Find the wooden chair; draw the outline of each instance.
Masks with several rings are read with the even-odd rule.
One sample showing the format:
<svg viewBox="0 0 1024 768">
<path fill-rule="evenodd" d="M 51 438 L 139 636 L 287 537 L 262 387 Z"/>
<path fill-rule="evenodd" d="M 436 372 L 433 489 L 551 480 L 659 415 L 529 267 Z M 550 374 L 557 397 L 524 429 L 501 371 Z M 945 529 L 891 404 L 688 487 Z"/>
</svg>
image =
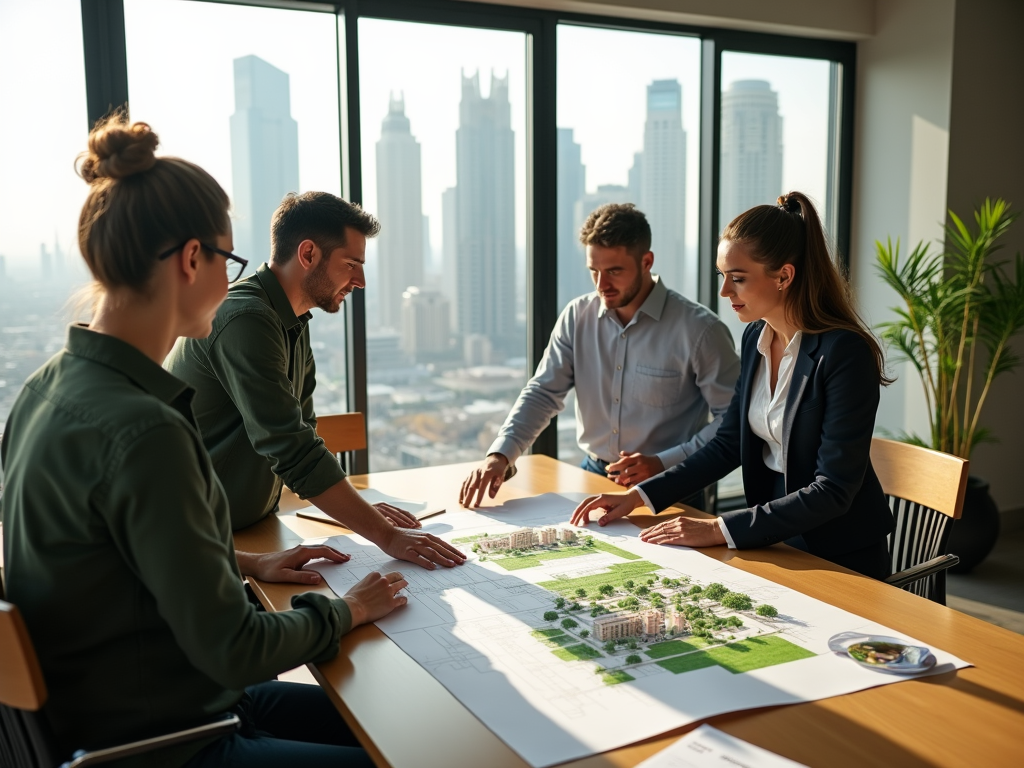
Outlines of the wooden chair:
<svg viewBox="0 0 1024 768">
<path fill-rule="evenodd" d="M 363 413 L 334 414 L 317 417 L 317 433 L 324 441 L 326 448 L 336 455 L 366 449 L 368 444 L 365 417 Z M 305 506 L 307 503 L 302 501 L 286 485 L 283 489 L 279 505 L 282 510 L 287 511 Z"/>
<path fill-rule="evenodd" d="M 79 750 L 65 762 L 60 762 L 68 755 L 58 755 L 53 737 L 42 709 L 47 699 L 47 690 L 34 648 L 21 615 L 13 604 L 0 600 L 0 765 L 29 768 L 81 768 L 177 744 L 230 733 L 238 729 L 240 722 L 237 715 L 231 715 L 191 728 L 126 744 L 88 752 Z"/>
<path fill-rule="evenodd" d="M 356 412 L 352 413 L 327 415 L 318 417 L 316 430 L 318 435 L 324 440 L 326 447 L 335 454 L 367 449 L 367 438 L 366 423 L 364 414 Z"/>
<path fill-rule="evenodd" d="M 887 579 L 888 583 L 945 605 L 946 599 L 946 569 L 958 563 L 960 558 L 946 552 L 953 521 L 961 516 L 968 474 L 969 461 L 951 455 L 897 441 L 876 438 L 872 440 L 871 461 L 892 509 L 897 529 L 888 537 L 893 575 Z"/>
</svg>

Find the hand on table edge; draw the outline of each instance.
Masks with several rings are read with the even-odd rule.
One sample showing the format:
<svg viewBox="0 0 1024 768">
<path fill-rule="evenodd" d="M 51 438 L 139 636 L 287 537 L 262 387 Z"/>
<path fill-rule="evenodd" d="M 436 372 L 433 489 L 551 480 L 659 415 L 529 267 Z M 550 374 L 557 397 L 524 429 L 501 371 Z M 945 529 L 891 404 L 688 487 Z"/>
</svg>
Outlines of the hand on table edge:
<svg viewBox="0 0 1024 768">
<path fill-rule="evenodd" d="M 289 582 L 315 585 L 321 583 L 322 577 L 315 571 L 302 569 L 311 560 L 325 559 L 338 563 L 347 562 L 351 557 L 328 545 L 300 545 L 284 551 L 259 554 L 236 551 L 236 559 L 243 576 L 250 576 L 266 582 Z"/>
<path fill-rule="evenodd" d="M 639 492 L 634 489 L 626 492 L 612 493 L 605 493 L 586 498 L 574 511 L 570 519 L 571 524 L 578 526 L 585 526 L 589 524 L 591 512 L 600 509 L 606 510 L 606 514 L 599 518 L 597 522 L 601 527 L 626 515 L 645 505 Z"/>
</svg>

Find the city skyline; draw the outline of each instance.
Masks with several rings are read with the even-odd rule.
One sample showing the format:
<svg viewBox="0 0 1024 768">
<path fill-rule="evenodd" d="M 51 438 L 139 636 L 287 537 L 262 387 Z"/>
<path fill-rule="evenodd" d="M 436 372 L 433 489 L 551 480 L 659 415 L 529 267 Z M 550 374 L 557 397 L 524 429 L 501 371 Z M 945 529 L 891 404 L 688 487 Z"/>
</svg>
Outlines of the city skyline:
<svg viewBox="0 0 1024 768">
<path fill-rule="evenodd" d="M 270 219 L 286 193 L 299 191 L 298 146 L 298 123 L 292 118 L 290 110 L 290 76 L 257 56 L 249 55 L 235 59 L 233 63 L 235 102 L 235 111 L 230 118 L 233 198 L 232 202 L 234 245 L 237 251 L 260 260 L 269 260 L 271 251 L 270 234 Z"/>
</svg>

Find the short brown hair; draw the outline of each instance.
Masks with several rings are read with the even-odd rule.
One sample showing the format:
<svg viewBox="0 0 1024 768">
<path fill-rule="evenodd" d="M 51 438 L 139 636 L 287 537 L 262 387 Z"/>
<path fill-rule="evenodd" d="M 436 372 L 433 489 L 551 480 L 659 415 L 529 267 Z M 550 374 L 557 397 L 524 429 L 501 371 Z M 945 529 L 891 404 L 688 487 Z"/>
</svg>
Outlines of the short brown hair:
<svg viewBox="0 0 1024 768">
<path fill-rule="evenodd" d="M 285 264 L 293 257 L 298 246 L 304 240 L 312 240 L 325 256 L 346 244 L 346 228 L 352 227 L 368 238 L 376 237 L 380 230 L 380 221 L 357 205 L 327 192 L 312 191 L 300 194 L 290 193 L 286 195 L 274 213 L 271 224 L 271 260 L 278 264 Z"/>
<path fill-rule="evenodd" d="M 613 203 L 600 206 L 588 216 L 580 231 L 580 242 L 585 245 L 597 245 L 608 248 L 624 246 L 632 256 L 639 258 L 651 250 L 651 229 L 645 215 L 631 203 L 618 204 Z"/>
<path fill-rule="evenodd" d="M 160 140 L 148 124 L 142 122 L 128 123 L 127 110 L 120 110 L 97 123 L 89 135 L 87 151 L 80 154 L 76 162 L 76 171 L 91 187 L 81 212 L 78 230 L 79 249 L 95 279 L 106 288 L 125 287 L 142 292 L 147 286 L 160 252 L 193 238 L 208 242 L 230 231 L 228 195 L 213 177 L 197 165 L 176 157 L 156 157 L 155 152 Z"/>
</svg>

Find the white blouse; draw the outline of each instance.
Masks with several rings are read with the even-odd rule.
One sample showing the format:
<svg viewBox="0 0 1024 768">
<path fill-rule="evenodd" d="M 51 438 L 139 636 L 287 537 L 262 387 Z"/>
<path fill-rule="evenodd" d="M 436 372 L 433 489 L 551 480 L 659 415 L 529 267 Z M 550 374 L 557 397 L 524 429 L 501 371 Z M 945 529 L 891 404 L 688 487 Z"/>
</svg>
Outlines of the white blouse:
<svg viewBox="0 0 1024 768">
<path fill-rule="evenodd" d="M 774 330 L 766 323 L 757 341 L 757 349 L 762 358 L 754 377 L 748 414 L 748 421 L 752 431 L 765 442 L 763 457 L 765 465 L 773 471 L 785 474 L 782 444 L 786 402 L 791 386 L 796 357 L 800 348 L 802 333 L 797 331 L 786 347 L 779 365 L 778 377 L 774 394 L 771 390 L 771 346 L 774 336 Z"/>
<path fill-rule="evenodd" d="M 761 356 L 761 361 L 755 374 L 748 413 L 748 421 L 753 432 L 765 441 L 763 459 L 766 466 L 774 471 L 784 474 L 783 448 L 782 441 L 786 401 L 791 385 L 796 358 L 800 348 L 802 332 L 796 332 L 785 349 L 780 363 L 778 377 L 774 394 L 770 388 L 771 367 L 771 344 L 774 337 L 774 330 L 766 323 L 758 338 L 757 349 Z M 719 516 L 716 521 L 730 549 L 736 549 L 735 543 L 723 519 Z M 653 509 L 650 499 L 638 484 L 635 488 L 646 506 Z"/>
</svg>

